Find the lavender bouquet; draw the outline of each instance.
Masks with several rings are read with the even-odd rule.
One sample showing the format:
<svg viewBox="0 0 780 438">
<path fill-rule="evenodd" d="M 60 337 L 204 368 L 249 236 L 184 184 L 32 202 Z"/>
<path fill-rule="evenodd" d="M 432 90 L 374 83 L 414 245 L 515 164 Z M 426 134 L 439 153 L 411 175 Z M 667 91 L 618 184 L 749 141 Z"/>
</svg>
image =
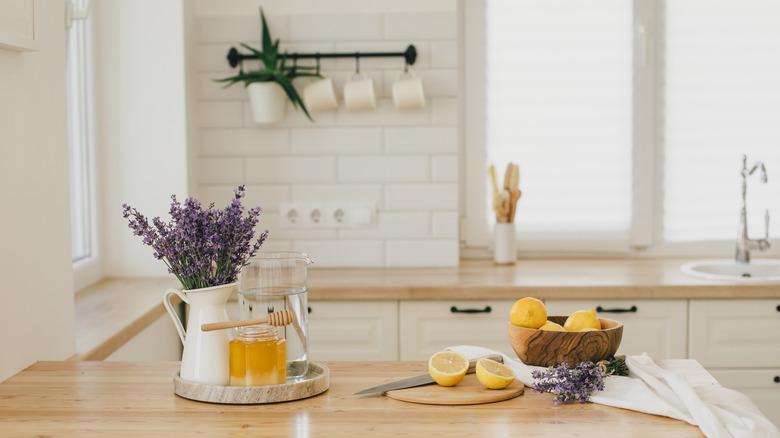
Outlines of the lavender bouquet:
<svg viewBox="0 0 780 438">
<path fill-rule="evenodd" d="M 256 253 L 268 236 L 268 230 L 264 231 L 253 243 L 254 229 L 258 223 L 261 211 L 260 207 L 251 208 L 244 214 L 242 199 L 245 194 L 245 186 L 239 186 L 235 192 L 235 196 L 224 210 L 214 209 L 213 203 L 204 209 L 196 198 L 187 198 L 182 205 L 173 194 L 170 209 L 171 221 L 166 223 L 158 217 L 154 217 L 151 222 L 136 209 L 126 204 L 123 205 L 123 215 L 134 235 L 140 236 L 145 244 L 154 248 L 154 256 L 166 263 L 169 272 L 175 275 L 181 283 L 183 288 L 188 290 L 222 285 L 235 282 L 239 272 Z"/>
<path fill-rule="evenodd" d="M 576 402 L 584 403 L 589 400 L 591 394 L 597 390 L 603 390 L 606 373 L 602 367 L 592 362 L 581 362 L 572 368 L 565 363 L 540 371 L 533 371 L 532 376 L 537 379 L 532 388 L 538 392 L 548 392 L 556 395 L 552 401 L 556 404 Z"/>
</svg>

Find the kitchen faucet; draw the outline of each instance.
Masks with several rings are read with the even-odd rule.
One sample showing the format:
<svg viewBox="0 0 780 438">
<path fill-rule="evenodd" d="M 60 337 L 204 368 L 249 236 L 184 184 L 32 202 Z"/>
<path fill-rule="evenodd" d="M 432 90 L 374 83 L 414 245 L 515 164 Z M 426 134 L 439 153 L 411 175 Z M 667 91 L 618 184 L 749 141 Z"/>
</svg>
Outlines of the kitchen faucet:
<svg viewBox="0 0 780 438">
<path fill-rule="evenodd" d="M 763 162 L 758 161 L 749 170 L 747 164 L 747 156 L 744 154 L 742 158 L 743 166 L 740 173 L 741 177 L 741 205 L 739 229 L 736 245 L 735 259 L 737 263 L 741 263 L 746 264 L 750 262 L 750 251 L 755 250 L 764 251 L 770 248 L 769 235 L 769 211 L 765 210 L 764 220 L 765 224 L 765 234 L 763 239 L 750 239 L 748 233 L 746 200 L 747 188 L 747 177 L 753 174 L 756 170 L 760 169 L 761 173 L 761 181 L 764 185 L 768 182 L 766 168 Z"/>
</svg>

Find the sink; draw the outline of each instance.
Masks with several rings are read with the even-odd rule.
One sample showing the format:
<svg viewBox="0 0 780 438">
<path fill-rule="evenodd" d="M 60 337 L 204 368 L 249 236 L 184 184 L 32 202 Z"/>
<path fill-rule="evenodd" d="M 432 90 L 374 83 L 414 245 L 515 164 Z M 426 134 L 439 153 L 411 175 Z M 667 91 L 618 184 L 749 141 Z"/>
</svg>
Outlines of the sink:
<svg viewBox="0 0 780 438">
<path fill-rule="evenodd" d="M 681 266 L 682 272 L 691 276 L 704 279 L 736 281 L 739 282 L 780 282 L 780 260 L 764 259 L 753 260 L 748 264 L 737 263 L 732 259 L 725 259 L 721 260 L 705 260 L 688 263 Z"/>
</svg>

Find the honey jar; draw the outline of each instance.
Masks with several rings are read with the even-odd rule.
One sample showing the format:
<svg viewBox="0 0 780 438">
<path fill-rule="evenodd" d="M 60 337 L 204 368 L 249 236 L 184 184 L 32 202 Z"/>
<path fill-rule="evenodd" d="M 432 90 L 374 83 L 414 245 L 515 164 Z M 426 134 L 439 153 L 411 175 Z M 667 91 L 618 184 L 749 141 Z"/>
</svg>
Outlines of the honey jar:
<svg viewBox="0 0 780 438">
<path fill-rule="evenodd" d="M 229 349 L 230 357 L 230 386 L 253 386 L 281 384 L 286 382 L 286 341 L 277 332 L 273 326 L 263 324 L 236 328 L 235 338 L 230 341 Z"/>
</svg>

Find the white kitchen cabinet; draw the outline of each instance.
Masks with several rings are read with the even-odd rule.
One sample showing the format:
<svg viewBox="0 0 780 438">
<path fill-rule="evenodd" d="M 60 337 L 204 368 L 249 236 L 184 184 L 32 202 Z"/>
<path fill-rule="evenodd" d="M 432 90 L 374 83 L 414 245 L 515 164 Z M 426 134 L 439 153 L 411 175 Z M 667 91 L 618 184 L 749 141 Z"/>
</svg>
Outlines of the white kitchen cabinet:
<svg viewBox="0 0 780 438">
<path fill-rule="evenodd" d="M 398 360 L 398 301 L 367 301 L 363 302 L 351 301 L 310 301 L 309 328 L 309 351 L 312 360 L 338 361 L 343 360 L 367 361 Z"/>
<path fill-rule="evenodd" d="M 772 368 L 780 367 L 780 300 L 690 300 L 690 356 L 706 367 L 741 368 L 763 367 Z"/>
<path fill-rule="evenodd" d="M 780 367 L 773 369 L 759 369 L 745 370 L 723 369 L 709 369 L 710 373 L 716 378 L 721 385 L 738 391 L 748 396 L 769 419 L 780 427 Z"/>
<path fill-rule="evenodd" d="M 546 300 L 545 304 L 550 315 L 568 315 L 574 311 L 586 309 L 596 309 L 601 317 L 620 321 L 624 324 L 622 341 L 618 352 L 622 354 L 639 354 L 646 352 L 656 359 L 677 358 L 687 358 L 687 300 Z"/>
<path fill-rule="evenodd" d="M 177 361 L 181 359 L 182 346 L 177 332 L 169 316 L 165 313 L 110 355 L 104 360 L 109 361 Z"/>
<path fill-rule="evenodd" d="M 467 344 L 487 347 L 514 356 L 508 340 L 507 328 L 509 311 L 514 301 L 402 301 L 400 305 L 400 328 L 401 360 L 426 360 L 434 353 L 450 346 Z"/>
</svg>

